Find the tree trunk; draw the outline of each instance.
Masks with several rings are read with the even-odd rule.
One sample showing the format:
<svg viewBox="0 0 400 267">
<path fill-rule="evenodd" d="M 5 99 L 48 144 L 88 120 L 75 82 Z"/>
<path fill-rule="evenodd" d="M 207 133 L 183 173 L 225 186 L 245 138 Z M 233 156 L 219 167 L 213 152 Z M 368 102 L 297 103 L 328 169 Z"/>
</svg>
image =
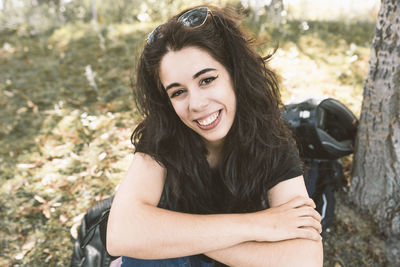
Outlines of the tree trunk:
<svg viewBox="0 0 400 267">
<path fill-rule="evenodd" d="M 282 12 L 284 11 L 284 7 L 283 0 L 268 0 L 264 1 L 256 0 L 249 0 L 245 1 L 240 1 L 243 6 L 251 11 L 249 20 L 250 20 L 252 25 L 257 25 L 260 21 L 260 15 L 264 14 L 267 18 L 267 21 L 271 23 L 276 27 L 280 26 L 282 23 Z"/>
<path fill-rule="evenodd" d="M 281 26 L 283 18 L 282 13 L 284 10 L 284 5 L 282 0 L 271 0 L 270 3 L 264 6 L 267 15 L 268 21 L 272 22 L 275 27 L 277 27 Z"/>
<path fill-rule="evenodd" d="M 369 64 L 369 72 L 365 83 L 362 107 L 356 147 L 354 165 L 350 190 L 350 198 L 361 210 L 366 211 L 372 215 L 383 232 L 389 236 L 400 236 L 400 0 L 382 0 L 381 7 L 379 11 L 375 37 L 373 42 Z"/>
</svg>

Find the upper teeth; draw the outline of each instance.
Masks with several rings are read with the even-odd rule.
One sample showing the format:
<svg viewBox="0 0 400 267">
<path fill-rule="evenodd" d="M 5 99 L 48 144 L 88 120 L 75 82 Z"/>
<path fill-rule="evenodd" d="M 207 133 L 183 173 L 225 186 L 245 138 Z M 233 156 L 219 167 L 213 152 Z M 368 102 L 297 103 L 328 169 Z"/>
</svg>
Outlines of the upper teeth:
<svg viewBox="0 0 400 267">
<path fill-rule="evenodd" d="M 200 125 L 205 126 L 209 125 L 215 121 L 218 117 L 219 113 L 219 111 L 216 112 L 212 114 L 208 117 L 202 120 L 197 120 L 197 121 Z"/>
</svg>

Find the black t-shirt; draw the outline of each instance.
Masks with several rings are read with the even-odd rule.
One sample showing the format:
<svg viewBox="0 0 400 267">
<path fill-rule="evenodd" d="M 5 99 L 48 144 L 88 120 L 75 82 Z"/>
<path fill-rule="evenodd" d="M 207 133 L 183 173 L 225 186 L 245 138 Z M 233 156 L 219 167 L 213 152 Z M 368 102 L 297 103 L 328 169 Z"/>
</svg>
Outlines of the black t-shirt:
<svg viewBox="0 0 400 267">
<path fill-rule="evenodd" d="M 303 166 L 301 160 L 299 159 L 298 152 L 294 145 L 290 144 L 286 154 L 285 153 L 278 162 L 278 166 L 275 168 L 274 173 L 271 177 L 273 178 L 268 182 L 265 189 L 267 191 L 279 183 L 283 181 L 303 175 Z"/>
<path fill-rule="evenodd" d="M 303 175 L 303 166 L 301 160 L 299 159 L 298 152 L 294 145 L 290 144 L 286 150 L 288 152 L 282 154 L 281 158 L 277 161 L 277 165 L 272 172 L 271 179 L 260 186 L 264 186 L 263 191 L 263 195 L 259 197 L 263 208 L 268 208 L 269 206 L 268 201 L 266 197 L 267 191 L 279 183 L 283 181 Z M 213 179 L 215 182 L 213 189 L 217 195 L 221 196 L 215 204 L 216 206 L 220 206 L 219 209 L 222 210 L 224 209 L 225 202 L 230 202 L 229 198 L 224 197 L 224 192 L 221 191 L 221 182 L 217 170 L 212 170 Z M 167 209 L 171 209 L 166 202 L 166 188 L 164 184 L 164 189 L 158 206 Z"/>
</svg>

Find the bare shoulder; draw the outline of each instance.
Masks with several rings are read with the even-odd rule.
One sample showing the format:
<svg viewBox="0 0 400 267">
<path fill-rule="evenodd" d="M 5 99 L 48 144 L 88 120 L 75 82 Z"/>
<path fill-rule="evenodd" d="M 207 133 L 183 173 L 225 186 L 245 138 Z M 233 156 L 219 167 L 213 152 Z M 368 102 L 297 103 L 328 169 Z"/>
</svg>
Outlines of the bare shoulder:
<svg viewBox="0 0 400 267">
<path fill-rule="evenodd" d="M 144 165 L 147 167 L 162 168 L 164 167 L 154 159 L 154 158 L 147 154 L 139 152 L 138 152 L 134 154 L 133 161 L 132 163 L 138 162 L 136 163 Z"/>
<path fill-rule="evenodd" d="M 131 164 L 128 170 L 127 174 L 127 178 L 132 177 L 132 178 L 137 177 L 149 177 L 149 176 L 153 177 L 155 176 L 160 177 L 164 177 L 166 172 L 166 169 L 158 162 L 152 157 L 150 155 L 143 153 L 135 153 Z"/>
<path fill-rule="evenodd" d="M 116 194 L 116 198 L 125 199 L 124 203 L 127 199 L 130 203 L 135 202 L 139 202 L 153 205 L 157 205 L 160 199 L 165 181 L 166 173 L 166 169 L 152 157 L 143 153 L 135 153 L 134 157 L 125 177 L 119 186 Z"/>
<path fill-rule="evenodd" d="M 136 153 L 127 172 L 125 177 L 121 182 L 116 192 L 109 215 L 107 233 L 107 246 L 109 249 L 111 240 L 113 240 L 111 247 L 121 248 L 121 240 L 125 240 L 127 233 L 138 223 L 137 214 L 141 211 L 143 207 L 150 206 L 157 206 L 161 197 L 165 181 L 166 170 L 154 159 L 150 156 L 142 153 Z M 132 238 L 129 238 L 128 245 Z M 119 252 L 115 252 L 120 256 Z M 127 236 L 136 236 L 130 235 Z"/>
</svg>

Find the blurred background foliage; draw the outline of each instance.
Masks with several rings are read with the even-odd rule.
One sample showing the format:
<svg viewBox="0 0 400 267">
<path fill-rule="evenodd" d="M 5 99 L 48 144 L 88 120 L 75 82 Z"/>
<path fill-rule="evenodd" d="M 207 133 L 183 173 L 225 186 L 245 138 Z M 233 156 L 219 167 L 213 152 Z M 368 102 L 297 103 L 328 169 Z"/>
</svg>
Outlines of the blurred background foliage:
<svg viewBox="0 0 400 267">
<path fill-rule="evenodd" d="M 131 81 L 135 75 L 135 64 L 149 32 L 179 10 L 195 5 L 202 5 L 205 1 L 161 0 L 109 0 L 105 1 L 87 0 L 0 0 L 0 252 L 0 266 L 68 266 L 76 233 L 84 213 L 97 202 L 114 193 L 116 187 L 124 175 L 132 156 L 133 147 L 130 143 L 130 135 L 141 118 L 134 106 L 131 94 Z M 304 98 L 329 96 L 339 99 L 358 114 L 361 107 L 363 82 L 366 76 L 370 47 L 374 32 L 376 15 L 379 8 L 379 0 L 332 1 L 292 0 L 222 0 L 207 2 L 222 7 L 227 6 L 237 9 L 243 16 L 242 24 L 258 41 L 258 52 L 266 54 L 278 48 L 270 64 L 280 75 L 283 99 L 286 103 Z M 326 238 L 325 263 L 331 266 L 343 265 L 354 266 L 384 264 L 385 260 L 381 251 L 370 247 L 332 241 L 338 237 Z M 371 239 L 371 231 L 363 232 L 344 221 L 338 221 L 335 231 L 344 235 L 355 234 L 362 240 Z"/>
</svg>

